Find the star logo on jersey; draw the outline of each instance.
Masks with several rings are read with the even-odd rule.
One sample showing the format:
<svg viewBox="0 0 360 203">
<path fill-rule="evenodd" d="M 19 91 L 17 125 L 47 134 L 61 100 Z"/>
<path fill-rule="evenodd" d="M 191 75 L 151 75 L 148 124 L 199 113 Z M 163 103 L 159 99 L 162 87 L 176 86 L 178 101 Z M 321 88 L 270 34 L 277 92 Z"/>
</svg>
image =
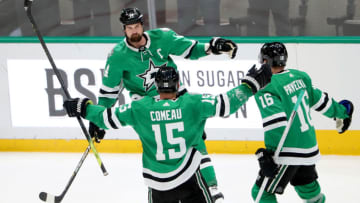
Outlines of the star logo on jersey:
<svg viewBox="0 0 360 203">
<path fill-rule="evenodd" d="M 144 80 L 143 83 L 143 87 L 144 87 L 146 92 L 154 85 L 155 79 L 155 75 L 159 68 L 161 67 L 165 67 L 167 65 L 166 63 L 160 66 L 155 66 L 155 65 L 150 58 L 149 64 L 149 68 L 143 73 L 138 75 L 137 76 Z"/>
</svg>

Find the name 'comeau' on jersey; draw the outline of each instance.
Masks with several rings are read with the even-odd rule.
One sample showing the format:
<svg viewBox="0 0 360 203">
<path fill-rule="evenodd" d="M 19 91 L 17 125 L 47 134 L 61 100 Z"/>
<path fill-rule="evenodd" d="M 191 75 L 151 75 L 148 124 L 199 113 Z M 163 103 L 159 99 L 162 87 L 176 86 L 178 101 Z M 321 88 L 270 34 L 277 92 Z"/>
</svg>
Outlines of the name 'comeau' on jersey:
<svg viewBox="0 0 360 203">
<path fill-rule="evenodd" d="M 152 121 L 156 121 L 171 120 L 177 120 L 182 119 L 182 114 L 181 109 L 170 109 L 170 110 L 152 111 L 150 111 L 150 116 Z"/>
</svg>

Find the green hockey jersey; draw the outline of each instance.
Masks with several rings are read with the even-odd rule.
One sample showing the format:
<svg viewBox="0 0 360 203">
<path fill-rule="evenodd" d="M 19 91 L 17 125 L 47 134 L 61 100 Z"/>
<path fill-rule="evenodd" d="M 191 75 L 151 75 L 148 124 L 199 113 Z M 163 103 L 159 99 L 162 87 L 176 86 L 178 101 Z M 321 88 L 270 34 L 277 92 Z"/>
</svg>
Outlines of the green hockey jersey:
<svg viewBox="0 0 360 203">
<path fill-rule="evenodd" d="M 119 92 L 121 81 L 123 81 L 123 85 L 130 93 L 132 100 L 138 99 L 145 95 L 152 96 L 158 95 L 158 94 L 154 85 L 154 76 L 160 66 L 170 66 L 176 68 L 176 65 L 170 55 L 182 56 L 189 59 L 197 59 L 206 55 L 205 44 L 197 42 L 178 35 L 173 31 L 167 28 L 163 28 L 161 29 L 156 29 L 144 32 L 144 35 L 147 40 L 146 45 L 138 49 L 128 44 L 126 38 L 114 47 L 107 60 L 99 96 L 98 104 L 107 107 L 111 107 L 116 101 Z"/>
<path fill-rule="evenodd" d="M 176 187 L 190 178 L 196 171 L 199 167 L 202 157 L 203 143 L 202 136 L 207 118 L 214 116 L 226 117 L 235 112 L 245 103 L 252 94 L 251 89 L 245 85 L 241 85 L 223 94 L 216 96 L 208 95 L 192 94 L 186 93 L 175 100 L 160 100 L 150 96 L 146 96 L 140 100 L 134 101 L 130 104 L 122 105 L 118 107 L 106 108 L 99 105 L 88 105 L 87 110 L 86 118 L 94 123 L 101 128 L 106 129 L 112 128 L 117 129 L 122 126 L 129 125 L 137 132 L 142 143 L 143 151 L 143 175 L 145 182 L 148 186 L 157 190 L 168 190 Z"/>
<path fill-rule="evenodd" d="M 317 143 L 315 132 L 310 112 L 310 109 L 317 111 L 330 118 L 344 118 L 348 117 L 345 107 L 339 104 L 326 93 L 318 89 L 313 87 L 311 79 L 306 73 L 298 70 L 290 69 L 273 75 L 269 84 L 255 95 L 255 98 L 261 114 L 265 135 L 264 139 L 266 148 L 275 151 L 285 128 L 289 117 L 297 100 L 301 90 L 305 90 L 305 92 L 295 118 L 288 133 L 282 149 L 276 162 L 279 164 L 290 165 L 313 165 L 320 157 L 319 149 Z"/>
</svg>

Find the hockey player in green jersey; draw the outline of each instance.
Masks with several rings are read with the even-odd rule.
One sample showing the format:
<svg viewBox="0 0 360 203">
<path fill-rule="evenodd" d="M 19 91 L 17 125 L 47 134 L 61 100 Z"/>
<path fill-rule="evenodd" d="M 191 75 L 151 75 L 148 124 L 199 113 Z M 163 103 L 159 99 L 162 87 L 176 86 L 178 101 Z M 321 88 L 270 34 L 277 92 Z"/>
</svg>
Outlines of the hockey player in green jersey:
<svg viewBox="0 0 360 203">
<path fill-rule="evenodd" d="M 320 159 L 320 154 L 316 138 L 314 127 L 311 120 L 310 109 L 317 111 L 325 116 L 336 120 L 336 127 L 339 133 L 343 133 L 349 128 L 354 107 L 352 103 L 347 100 L 343 100 L 338 103 L 326 93 L 314 87 L 310 77 L 304 72 L 293 69 L 285 69 L 288 54 L 285 45 L 279 42 L 265 43 L 260 50 L 260 62 L 268 64 L 271 68 L 273 75 L 269 84 L 254 96 L 261 114 L 262 118 L 265 135 L 264 136 L 265 148 L 261 148 L 256 151 L 260 167 L 259 175 L 252 189 L 252 197 L 256 199 L 265 176 L 269 178 L 264 191 L 259 202 L 266 203 L 273 203 L 277 202 L 275 194 L 282 194 L 289 182 L 294 186 L 297 193 L 304 202 L 309 203 L 321 203 L 325 202 L 325 196 L 321 191 L 320 186 L 317 180 L 318 176 L 315 167 L 316 162 Z M 273 157 L 275 151 L 286 127 L 288 119 L 300 94 L 304 90 L 304 95 L 298 108 L 297 113 L 289 130 L 282 148 L 278 157 Z"/>
<path fill-rule="evenodd" d="M 257 91 L 268 83 L 271 77 L 271 72 L 269 66 L 265 65 L 258 70 L 251 68 L 243 80 L 241 85 L 217 96 L 186 93 L 178 97 L 178 93 L 180 84 L 178 72 L 173 67 L 160 67 L 155 76 L 155 83 L 161 98 L 145 96 L 140 100 L 134 101 L 130 104 L 125 104 L 118 107 L 106 108 L 99 105 L 92 105 L 90 99 L 70 99 L 64 102 L 64 107 L 70 117 L 80 116 L 91 121 L 103 129 L 116 129 L 126 125 L 132 126 L 139 136 L 143 149 L 143 177 L 148 188 L 148 203 L 213 203 L 208 187 L 200 171 L 200 165 L 204 148 L 202 146 L 202 137 L 206 121 L 209 117 L 218 116 L 225 117 L 235 112 Z"/>
<path fill-rule="evenodd" d="M 143 14 L 136 8 L 126 8 L 121 11 L 120 20 L 123 25 L 125 35 L 125 39 L 119 43 L 114 47 L 107 60 L 99 96 L 98 104 L 107 107 L 112 107 L 116 102 L 120 90 L 123 85 L 130 93 L 131 100 L 138 100 L 144 96 L 157 96 L 158 94 L 154 85 L 154 75 L 160 66 L 166 66 L 177 67 L 172 59 L 171 55 L 181 56 L 187 59 L 197 59 L 212 54 L 229 54 L 230 58 L 234 58 L 236 54 L 237 48 L 236 44 L 231 41 L 220 38 L 214 38 L 208 43 L 201 43 L 197 41 L 188 39 L 179 35 L 172 30 L 167 28 L 150 30 L 144 32 L 143 23 Z M 221 193 L 217 189 L 217 182 L 215 172 L 208 156 L 204 156 L 203 165 L 202 173 L 205 173 L 205 179 L 211 188 L 212 193 L 218 198 L 223 198 Z M 105 131 L 98 128 L 95 124 L 90 123 L 89 130 L 90 135 L 95 138 L 97 142 L 104 137 Z M 181 95 L 186 90 L 182 86 L 179 91 Z M 206 149 L 203 153 L 207 154 Z M 203 146 L 205 149 L 205 142 Z"/>
</svg>

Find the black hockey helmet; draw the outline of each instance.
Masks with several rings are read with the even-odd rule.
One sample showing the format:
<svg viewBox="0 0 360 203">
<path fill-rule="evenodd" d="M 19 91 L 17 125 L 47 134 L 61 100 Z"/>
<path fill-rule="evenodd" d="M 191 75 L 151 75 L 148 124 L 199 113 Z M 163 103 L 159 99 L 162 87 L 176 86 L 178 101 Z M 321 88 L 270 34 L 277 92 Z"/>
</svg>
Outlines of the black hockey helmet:
<svg viewBox="0 0 360 203">
<path fill-rule="evenodd" d="M 161 67 L 160 67 L 155 76 L 155 85 L 159 93 L 173 93 L 178 91 L 179 75 L 179 74 L 175 68 L 167 66 L 163 66 Z"/>
<path fill-rule="evenodd" d="M 120 18 L 119 17 L 120 21 L 124 26 L 127 25 L 139 23 L 143 24 L 143 15 L 138 8 L 125 8 L 121 11 Z"/>
<path fill-rule="evenodd" d="M 284 44 L 280 42 L 272 42 L 270 43 L 265 43 L 261 48 L 259 57 L 260 63 L 263 63 L 265 59 L 267 62 L 271 67 L 278 67 L 278 66 L 282 67 L 286 66 L 286 62 L 288 57 L 288 54 L 286 48 Z"/>
</svg>

